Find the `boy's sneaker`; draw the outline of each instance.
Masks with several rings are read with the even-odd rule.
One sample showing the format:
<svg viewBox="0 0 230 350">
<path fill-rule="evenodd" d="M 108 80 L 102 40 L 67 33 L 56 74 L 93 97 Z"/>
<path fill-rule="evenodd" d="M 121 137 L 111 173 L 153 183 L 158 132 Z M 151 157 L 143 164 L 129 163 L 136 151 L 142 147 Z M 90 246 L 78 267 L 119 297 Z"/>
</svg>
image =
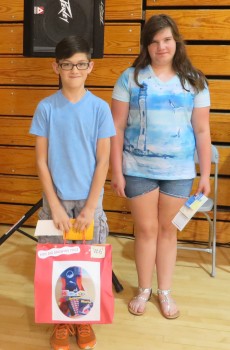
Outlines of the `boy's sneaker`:
<svg viewBox="0 0 230 350">
<path fill-rule="evenodd" d="M 56 350 L 69 350 L 69 335 L 74 335 L 75 333 L 75 331 L 72 325 L 62 324 L 57 324 L 54 328 L 53 332 L 50 339 L 50 343 L 53 349 Z"/>
<path fill-rule="evenodd" d="M 77 343 L 80 349 L 92 349 L 95 347 L 96 343 L 96 338 L 93 330 L 90 324 L 78 324 L 80 325 L 76 325 L 76 337 Z"/>
</svg>

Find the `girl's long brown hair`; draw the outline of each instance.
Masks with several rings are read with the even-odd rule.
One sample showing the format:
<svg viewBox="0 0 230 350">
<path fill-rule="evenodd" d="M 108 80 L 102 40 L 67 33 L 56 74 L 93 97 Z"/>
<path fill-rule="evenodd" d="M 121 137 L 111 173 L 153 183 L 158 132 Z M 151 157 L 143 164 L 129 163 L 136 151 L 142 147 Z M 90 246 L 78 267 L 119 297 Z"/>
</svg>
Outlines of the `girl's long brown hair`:
<svg viewBox="0 0 230 350">
<path fill-rule="evenodd" d="M 151 59 L 148 50 L 148 46 L 151 44 L 154 37 L 160 30 L 167 28 L 171 28 L 172 34 L 174 39 L 176 43 L 176 51 L 173 59 L 172 66 L 176 73 L 177 73 L 183 88 L 186 90 L 185 85 L 186 80 L 194 87 L 197 92 L 203 90 L 208 83 L 206 78 L 204 74 L 199 70 L 194 67 L 191 62 L 187 55 L 186 50 L 185 43 L 178 29 L 177 25 L 173 19 L 170 16 L 163 14 L 152 16 L 146 23 L 142 31 L 141 39 L 141 43 L 142 47 L 139 56 L 135 60 L 132 66 L 135 67 L 134 74 L 134 79 L 137 85 L 141 87 L 141 85 L 138 81 L 138 75 L 140 70 L 144 68 L 151 63 Z"/>
</svg>

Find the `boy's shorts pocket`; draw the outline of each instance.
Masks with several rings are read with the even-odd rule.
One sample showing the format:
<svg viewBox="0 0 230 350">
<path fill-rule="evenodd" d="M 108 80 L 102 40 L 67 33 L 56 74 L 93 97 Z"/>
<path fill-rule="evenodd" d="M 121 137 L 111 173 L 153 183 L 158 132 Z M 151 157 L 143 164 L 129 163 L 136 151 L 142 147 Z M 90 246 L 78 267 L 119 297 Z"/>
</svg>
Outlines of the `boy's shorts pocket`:
<svg viewBox="0 0 230 350">
<path fill-rule="evenodd" d="M 105 213 L 103 210 L 99 213 L 101 214 L 97 216 L 97 212 L 96 214 L 95 221 L 94 234 L 93 243 L 103 244 L 106 243 L 106 239 L 109 233 L 109 230 L 107 222 L 107 218 Z"/>
</svg>

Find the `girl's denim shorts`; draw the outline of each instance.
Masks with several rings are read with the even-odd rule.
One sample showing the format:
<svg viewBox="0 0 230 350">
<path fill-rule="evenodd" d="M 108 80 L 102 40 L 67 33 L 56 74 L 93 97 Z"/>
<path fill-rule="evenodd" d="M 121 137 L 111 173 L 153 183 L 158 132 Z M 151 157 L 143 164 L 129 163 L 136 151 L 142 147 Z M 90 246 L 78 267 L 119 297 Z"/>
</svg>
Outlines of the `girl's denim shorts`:
<svg viewBox="0 0 230 350">
<path fill-rule="evenodd" d="M 133 198 L 147 193 L 159 187 L 159 191 L 167 195 L 179 198 L 188 198 L 191 192 L 192 187 L 194 179 L 170 180 L 160 180 L 124 175 L 126 182 L 125 193 L 128 198 Z"/>
</svg>

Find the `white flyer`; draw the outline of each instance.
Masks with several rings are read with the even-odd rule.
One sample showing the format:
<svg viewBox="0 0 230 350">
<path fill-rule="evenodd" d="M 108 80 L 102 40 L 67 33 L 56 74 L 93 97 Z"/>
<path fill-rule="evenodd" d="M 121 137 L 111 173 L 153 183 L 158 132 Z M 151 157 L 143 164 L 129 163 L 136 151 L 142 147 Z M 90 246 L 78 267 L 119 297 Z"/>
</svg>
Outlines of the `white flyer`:
<svg viewBox="0 0 230 350">
<path fill-rule="evenodd" d="M 208 199 L 206 196 L 201 193 L 199 193 L 199 194 L 191 196 L 189 198 L 186 202 L 180 209 L 179 211 L 173 219 L 172 222 L 181 232 L 183 229 L 197 211 Z"/>
</svg>

